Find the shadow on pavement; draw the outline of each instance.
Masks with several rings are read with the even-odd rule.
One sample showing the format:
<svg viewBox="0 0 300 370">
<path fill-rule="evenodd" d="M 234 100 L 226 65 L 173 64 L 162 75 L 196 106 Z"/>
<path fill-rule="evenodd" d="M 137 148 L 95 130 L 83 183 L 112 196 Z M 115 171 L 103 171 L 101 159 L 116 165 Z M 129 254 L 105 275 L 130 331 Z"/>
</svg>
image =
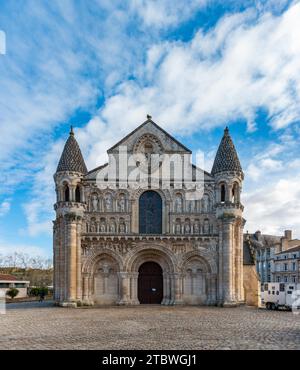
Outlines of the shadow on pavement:
<svg viewBox="0 0 300 370">
<path fill-rule="evenodd" d="M 48 301 L 40 302 L 36 301 L 30 302 L 26 302 L 12 303 L 6 304 L 6 310 L 15 309 L 24 309 L 45 308 L 54 307 L 54 301 L 52 300 L 46 300 Z"/>
</svg>

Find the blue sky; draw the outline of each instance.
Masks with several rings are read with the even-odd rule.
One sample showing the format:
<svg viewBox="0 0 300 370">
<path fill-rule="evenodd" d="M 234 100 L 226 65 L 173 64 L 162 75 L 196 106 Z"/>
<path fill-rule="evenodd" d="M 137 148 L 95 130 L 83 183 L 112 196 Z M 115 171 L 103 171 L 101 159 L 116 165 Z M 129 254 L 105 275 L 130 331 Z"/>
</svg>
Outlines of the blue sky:
<svg viewBox="0 0 300 370">
<path fill-rule="evenodd" d="M 194 151 L 204 150 L 206 170 L 210 170 L 224 127 L 228 125 L 238 151 L 245 174 L 243 201 L 245 205 L 246 230 L 280 234 L 287 228 L 293 228 L 295 236 L 300 237 L 300 123 L 300 1 L 272 0 L 268 1 L 158 0 L 139 1 L 77 0 L 20 0 L 10 1 L 0 0 L 0 29 L 6 34 L 6 55 L 0 55 L 0 169 L 0 255 L 20 250 L 28 253 L 50 256 L 52 251 L 52 236 L 53 204 L 55 200 L 53 175 L 71 124 L 75 126 L 76 136 L 84 154 L 88 168 L 92 169 L 106 161 L 106 150 L 121 138 L 145 120 L 146 114 L 151 113 L 155 121 Z"/>
</svg>

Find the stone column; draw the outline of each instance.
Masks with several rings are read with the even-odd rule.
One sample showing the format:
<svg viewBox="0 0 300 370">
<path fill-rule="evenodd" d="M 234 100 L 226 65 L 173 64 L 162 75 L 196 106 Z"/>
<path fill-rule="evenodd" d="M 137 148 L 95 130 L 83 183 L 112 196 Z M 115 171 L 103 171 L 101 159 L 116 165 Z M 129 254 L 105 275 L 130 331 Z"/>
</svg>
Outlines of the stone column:
<svg viewBox="0 0 300 370">
<path fill-rule="evenodd" d="M 170 278 L 169 273 L 165 273 L 164 271 L 163 276 L 163 299 L 161 303 L 161 304 L 165 305 L 169 305 L 171 303 L 170 288 Z"/>
<path fill-rule="evenodd" d="M 63 294 L 64 288 L 63 284 L 64 272 L 64 239 L 63 234 L 64 230 L 63 219 L 59 218 L 58 222 L 59 226 L 58 230 L 57 230 L 59 242 L 59 251 L 57 268 L 59 277 L 58 280 L 58 300 L 59 302 L 63 300 Z"/>
<path fill-rule="evenodd" d="M 222 305 L 223 299 L 223 239 L 222 226 L 222 222 L 219 218 L 218 223 L 218 228 L 217 226 L 219 238 L 218 243 L 218 267 L 217 292 L 217 303 L 219 306 Z"/>
<path fill-rule="evenodd" d="M 67 265 L 67 274 L 68 278 L 67 291 L 67 298 L 66 296 L 68 302 L 74 302 L 76 299 L 76 274 L 77 268 L 76 264 L 77 250 L 77 225 L 75 217 L 71 216 L 72 217 L 67 217 L 67 243 L 66 248 L 68 256 Z"/>
<path fill-rule="evenodd" d="M 232 186 L 230 183 L 227 188 L 227 192 L 226 197 L 225 199 L 230 202 L 231 202 L 232 198 Z"/>
<path fill-rule="evenodd" d="M 75 186 L 73 186 L 71 185 L 69 189 L 70 193 L 70 201 L 73 202 L 75 201 Z"/>
<path fill-rule="evenodd" d="M 207 273 L 205 274 L 205 278 L 206 292 L 207 300 L 206 304 L 209 305 L 211 304 L 212 298 L 212 288 L 211 273 Z"/>
<path fill-rule="evenodd" d="M 83 274 L 83 301 L 84 303 L 88 303 L 89 299 L 89 278 L 88 274 L 84 273 L 86 274 Z"/>
<path fill-rule="evenodd" d="M 76 292 L 76 296 L 77 300 L 81 301 L 82 299 L 82 285 L 81 266 L 81 229 L 82 227 L 81 222 L 78 222 L 77 227 L 77 247 L 76 252 L 77 256 L 76 261 L 76 288 L 77 288 Z"/>
<path fill-rule="evenodd" d="M 198 275 L 192 272 L 190 276 L 191 288 L 191 295 L 194 295 L 195 288 L 194 286 L 195 280 L 198 281 L 195 279 L 197 276 Z"/>
<path fill-rule="evenodd" d="M 170 305 L 174 303 L 173 287 L 173 283 L 172 278 L 170 273 L 168 273 L 166 283 L 167 292 L 167 296 L 168 304 Z"/>
<path fill-rule="evenodd" d="M 211 275 L 211 304 L 216 304 L 217 300 L 217 290 L 216 292 L 217 284 L 217 278 L 215 274 Z"/>
<path fill-rule="evenodd" d="M 240 291 L 240 287 L 239 282 L 241 277 L 240 260 L 240 227 L 238 222 L 235 227 L 236 228 L 235 232 L 234 243 L 234 252 L 235 250 L 234 257 L 234 273 L 235 271 L 234 281 L 235 297 L 236 301 L 239 301 Z"/>
<path fill-rule="evenodd" d="M 165 202 L 164 219 L 164 226 L 162 231 L 168 233 L 170 233 L 170 226 L 171 228 L 170 221 L 170 202 L 168 201 Z"/>
<path fill-rule="evenodd" d="M 240 268 L 239 287 L 239 300 L 242 302 L 246 301 L 245 300 L 244 291 L 244 287 L 243 283 L 244 279 L 243 264 L 243 245 L 244 241 L 243 234 L 243 230 L 245 221 L 243 220 L 241 221 L 240 230 L 240 235 L 239 244 L 240 242 L 239 249 L 239 264 Z"/>
<path fill-rule="evenodd" d="M 139 273 L 132 273 L 131 276 L 131 304 L 135 304 L 133 305 L 139 304 L 138 295 L 138 277 Z"/>
<path fill-rule="evenodd" d="M 132 211 L 131 216 L 131 232 L 136 233 L 140 232 L 139 231 L 139 222 L 138 205 L 138 201 L 131 201 L 131 207 Z"/>
<path fill-rule="evenodd" d="M 176 273 L 173 275 L 174 279 L 174 292 L 175 297 L 174 304 L 177 305 L 183 304 L 182 295 L 182 278 L 181 274 L 177 273 Z"/>
<path fill-rule="evenodd" d="M 63 247 L 64 252 L 63 271 L 62 276 L 63 274 L 62 283 L 63 288 L 62 291 L 62 299 L 63 301 L 67 301 L 68 297 L 69 275 L 68 276 L 69 256 L 68 241 L 69 240 L 68 229 L 66 221 L 65 220 L 64 229 L 64 249 Z"/>
<path fill-rule="evenodd" d="M 130 233 L 130 223 L 127 221 L 125 221 L 125 233 Z"/>
<path fill-rule="evenodd" d="M 234 218 L 228 219 L 223 219 L 223 226 L 222 230 L 223 234 L 223 289 L 223 305 L 231 305 L 235 304 L 233 294 L 233 273 L 232 275 L 233 267 L 233 256 L 232 258 L 233 250 L 232 246 L 234 237 L 233 234 L 233 226 Z"/>
<path fill-rule="evenodd" d="M 128 273 L 126 272 L 119 272 L 118 274 L 120 281 L 121 292 L 120 293 L 120 299 L 118 303 L 120 305 L 127 305 L 129 302 L 129 294 Z"/>
<path fill-rule="evenodd" d="M 54 300 L 57 301 L 59 300 L 59 270 L 58 266 L 59 256 L 59 245 L 58 238 L 57 221 L 53 221 L 53 268 L 54 296 Z"/>
</svg>

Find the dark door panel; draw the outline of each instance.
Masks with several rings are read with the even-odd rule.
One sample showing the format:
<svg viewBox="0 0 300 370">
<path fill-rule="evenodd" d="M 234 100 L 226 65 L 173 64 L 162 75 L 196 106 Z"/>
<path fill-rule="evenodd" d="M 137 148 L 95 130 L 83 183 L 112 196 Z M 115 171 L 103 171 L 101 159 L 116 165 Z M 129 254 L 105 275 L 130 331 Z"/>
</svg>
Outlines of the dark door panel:
<svg viewBox="0 0 300 370">
<path fill-rule="evenodd" d="M 157 263 L 153 262 L 146 262 L 139 267 L 138 287 L 138 298 L 141 304 L 160 304 L 162 300 L 163 296 L 163 282 L 162 269 Z"/>
</svg>

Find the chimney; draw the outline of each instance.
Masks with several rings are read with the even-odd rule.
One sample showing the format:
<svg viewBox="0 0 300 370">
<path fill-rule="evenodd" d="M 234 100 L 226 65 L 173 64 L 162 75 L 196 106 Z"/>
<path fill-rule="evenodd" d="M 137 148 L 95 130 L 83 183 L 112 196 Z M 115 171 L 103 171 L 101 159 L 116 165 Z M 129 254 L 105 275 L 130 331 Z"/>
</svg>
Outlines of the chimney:
<svg viewBox="0 0 300 370">
<path fill-rule="evenodd" d="M 292 230 L 286 230 L 284 231 L 284 235 L 281 239 L 281 251 L 286 251 L 289 247 L 289 242 L 292 238 Z"/>
<path fill-rule="evenodd" d="M 285 230 L 284 233 L 284 237 L 288 240 L 292 240 L 292 230 Z"/>
</svg>

